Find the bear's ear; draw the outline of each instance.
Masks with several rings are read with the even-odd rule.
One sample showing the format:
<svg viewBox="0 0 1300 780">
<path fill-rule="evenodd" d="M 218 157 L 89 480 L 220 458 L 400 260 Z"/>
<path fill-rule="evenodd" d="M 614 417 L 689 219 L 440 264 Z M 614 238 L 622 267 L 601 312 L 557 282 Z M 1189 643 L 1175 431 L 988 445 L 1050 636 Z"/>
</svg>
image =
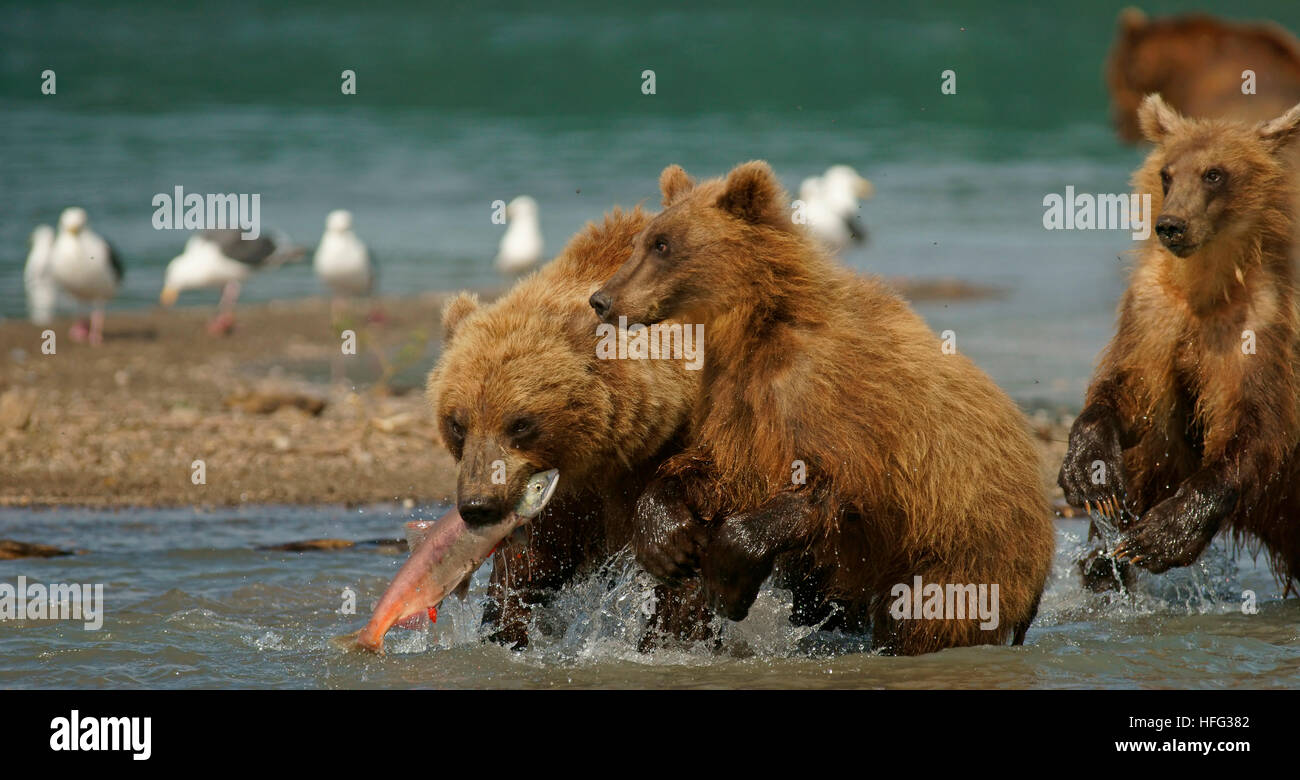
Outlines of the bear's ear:
<svg viewBox="0 0 1300 780">
<path fill-rule="evenodd" d="M 1153 143 L 1159 144 L 1183 122 L 1183 118 L 1171 107 L 1167 104 L 1159 94 L 1153 93 L 1145 97 L 1138 111 L 1138 120 L 1143 136 Z"/>
<path fill-rule="evenodd" d="M 666 208 L 694 188 L 695 182 L 684 170 L 681 166 L 675 164 L 667 167 L 661 172 L 659 182 L 663 198 L 662 205 Z"/>
<path fill-rule="evenodd" d="M 724 183 L 724 190 L 718 201 L 718 207 L 745 221 L 756 224 L 763 223 L 777 225 L 782 224 L 785 213 L 783 202 L 784 194 L 769 165 L 763 161 L 751 161 L 735 167 L 727 176 Z"/>
<path fill-rule="evenodd" d="M 1261 123 L 1257 127 L 1257 134 L 1275 153 L 1286 147 L 1300 134 L 1300 103 L 1281 116 Z"/>
<path fill-rule="evenodd" d="M 1146 26 L 1148 22 L 1148 17 L 1141 9 L 1131 6 L 1122 9 L 1117 20 L 1118 30 L 1123 34 L 1127 34 L 1135 32 Z"/>
<path fill-rule="evenodd" d="M 450 343 L 457 328 L 464 318 L 478 309 L 479 304 L 477 295 L 469 292 L 461 292 L 443 305 L 441 319 L 444 335 L 444 343 Z"/>
</svg>

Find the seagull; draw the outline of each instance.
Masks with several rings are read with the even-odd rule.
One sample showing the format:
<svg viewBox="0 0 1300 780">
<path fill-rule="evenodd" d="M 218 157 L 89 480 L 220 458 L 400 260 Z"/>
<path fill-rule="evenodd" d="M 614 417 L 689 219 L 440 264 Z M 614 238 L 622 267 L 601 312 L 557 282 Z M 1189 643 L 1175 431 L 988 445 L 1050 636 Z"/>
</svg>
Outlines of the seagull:
<svg viewBox="0 0 1300 780">
<path fill-rule="evenodd" d="M 804 223 L 816 239 L 835 252 L 840 252 L 855 240 L 851 227 L 831 209 L 822 193 L 823 183 L 821 177 L 810 177 L 803 180 L 799 189 L 799 197 L 803 204 Z"/>
<path fill-rule="evenodd" d="M 353 221 L 352 214 L 345 210 L 334 210 L 327 216 L 325 229 L 314 255 L 313 264 L 315 273 L 332 293 L 331 305 L 332 317 L 337 310 L 341 299 L 345 297 L 370 296 L 374 289 L 376 274 L 368 249 L 352 230 Z M 381 318 L 381 314 L 372 310 L 370 319 Z"/>
<path fill-rule="evenodd" d="M 223 287 L 217 315 L 208 325 L 209 333 L 227 335 L 234 327 L 233 309 L 240 293 L 242 283 L 255 272 L 273 268 L 301 257 L 305 251 L 297 247 L 280 250 L 274 241 L 266 236 L 243 240 L 239 229 L 202 230 L 189 238 L 182 253 L 170 261 L 165 271 L 164 284 L 159 300 L 163 306 L 171 307 L 183 290 L 216 287 Z"/>
<path fill-rule="evenodd" d="M 495 262 L 498 271 L 509 276 L 519 276 L 533 269 L 542 258 L 543 242 L 538 219 L 538 206 L 534 199 L 526 195 L 522 195 L 515 198 L 506 206 L 507 228 L 501 240 Z"/>
<path fill-rule="evenodd" d="M 849 165 L 833 165 L 822 176 L 805 179 L 800 188 L 800 198 L 805 201 L 807 223 L 813 235 L 835 252 L 841 252 L 851 244 L 864 242 L 867 234 L 858 217 L 860 199 L 869 199 L 874 193 L 874 186 Z"/>
<path fill-rule="evenodd" d="M 90 305 L 92 310 L 89 322 L 81 320 L 72 328 L 71 335 L 74 341 L 87 341 L 94 346 L 103 342 L 104 306 L 115 294 L 123 276 L 123 267 L 110 245 L 87 226 L 87 212 L 79 207 L 69 207 L 62 212 L 59 222 L 59 229 L 51 248 L 50 266 L 53 278 L 60 288 L 81 303 Z"/>
<path fill-rule="evenodd" d="M 28 255 L 24 272 L 24 277 L 30 321 L 37 325 L 47 325 L 52 320 L 58 296 L 58 287 L 52 275 L 52 249 L 55 238 L 55 230 L 47 225 L 39 225 L 34 230 L 30 239 L 30 251 Z"/>
</svg>

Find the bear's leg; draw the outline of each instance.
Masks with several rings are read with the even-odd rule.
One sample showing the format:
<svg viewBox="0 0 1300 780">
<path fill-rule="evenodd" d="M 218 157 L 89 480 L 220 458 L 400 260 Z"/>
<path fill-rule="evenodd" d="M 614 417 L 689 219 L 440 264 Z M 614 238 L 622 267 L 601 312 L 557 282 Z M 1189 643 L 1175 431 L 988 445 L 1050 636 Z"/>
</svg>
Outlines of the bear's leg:
<svg viewBox="0 0 1300 780">
<path fill-rule="evenodd" d="M 710 625 L 714 613 L 708 608 L 703 589 L 697 579 L 677 586 L 657 585 L 654 590 L 656 601 L 655 610 L 638 647 L 639 652 L 647 652 L 673 644 L 687 645 L 715 638 Z"/>
<path fill-rule="evenodd" d="M 485 606 L 483 617 L 483 628 L 490 630 L 487 639 L 503 646 L 519 651 L 526 649 L 529 642 L 528 631 L 531 614 L 531 606 L 522 600 L 519 593 L 504 587 L 492 588 L 494 592 Z"/>
<path fill-rule="evenodd" d="M 552 518 L 552 523 L 544 532 L 530 527 L 522 534 L 518 532 L 500 544 L 493 557 L 493 567 L 482 622 L 490 640 L 522 651 L 528 646 L 532 607 L 546 603 L 555 590 L 570 582 L 586 560 L 586 547 L 579 543 L 580 529 L 559 522 L 559 518 Z"/>
<path fill-rule="evenodd" d="M 677 477 L 661 477 L 651 481 L 638 499 L 633 515 L 632 545 L 637 561 L 649 573 L 665 583 L 676 584 L 694 575 L 700 564 L 700 555 L 707 538 L 707 530 L 686 501 L 683 485 Z"/>
<path fill-rule="evenodd" d="M 1295 591 L 1300 583 L 1300 453 L 1293 453 L 1286 469 L 1270 482 L 1266 494 L 1250 511 L 1233 518 L 1230 525 L 1238 540 L 1248 537 L 1253 537 L 1263 543 L 1272 571 L 1283 588 L 1283 598 Z"/>
<path fill-rule="evenodd" d="M 805 495 L 781 492 L 753 511 L 731 514 L 713 531 L 702 558 L 701 573 L 710 604 L 719 614 L 736 621 L 744 620 L 757 595 L 761 584 L 771 574 L 776 556 L 795 547 L 801 539 L 809 538 L 814 530 L 807 527 L 814 508 Z"/>
<path fill-rule="evenodd" d="M 790 590 L 792 595 L 792 610 L 789 620 L 793 626 L 817 626 L 823 630 L 835 630 L 839 621 L 830 621 L 836 625 L 824 625 L 836 607 L 827 596 L 826 587 L 827 573 L 818 569 L 813 555 L 805 551 L 788 553 L 776 561 L 775 570 L 777 586 Z"/>
<path fill-rule="evenodd" d="M 525 560 L 527 545 L 517 542 L 514 538 L 503 541 L 493 555 L 493 569 L 488 588 L 488 598 L 485 604 L 482 620 L 482 627 L 489 632 L 487 638 L 491 641 L 516 650 L 525 650 L 529 642 L 528 632 L 531 615 L 531 602 L 538 600 L 539 594 L 534 594 L 532 599 L 524 599 L 521 592 L 528 584 L 521 566 L 515 566 L 514 562 Z"/>
<path fill-rule="evenodd" d="M 1015 625 L 1015 632 L 1012 641 L 1012 645 L 1023 645 L 1025 640 L 1028 629 L 1037 615 L 1041 600 L 1042 592 L 1035 596 L 1027 617 Z"/>
</svg>

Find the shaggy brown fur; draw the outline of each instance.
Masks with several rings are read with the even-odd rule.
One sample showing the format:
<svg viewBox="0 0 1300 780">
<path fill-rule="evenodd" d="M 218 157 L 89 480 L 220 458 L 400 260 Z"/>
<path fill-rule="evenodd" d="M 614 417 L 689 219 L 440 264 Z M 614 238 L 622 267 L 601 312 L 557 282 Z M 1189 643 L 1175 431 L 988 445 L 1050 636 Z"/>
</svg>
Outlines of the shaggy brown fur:
<svg viewBox="0 0 1300 780">
<path fill-rule="evenodd" d="M 1106 78 L 1111 95 L 1112 117 L 1121 138 L 1132 143 L 1141 138 L 1136 111 L 1147 94 L 1158 93 L 1183 115 L 1199 118 L 1235 118 L 1249 122 L 1275 117 L 1300 100 L 1300 42 L 1286 30 L 1273 23 L 1237 23 L 1198 13 L 1150 20 L 1138 9 L 1128 8 L 1120 14 L 1116 38 L 1106 65 Z M 1256 72 L 1256 94 L 1242 94 L 1243 70 Z"/>
<path fill-rule="evenodd" d="M 649 570 L 670 579 L 690 576 L 697 560 L 705 589 L 722 615 L 742 620 L 775 563 L 785 585 L 795 591 L 795 622 L 822 622 L 836 604 L 835 626 L 859 630 L 872 622 L 875 647 L 908 655 L 964 645 L 1021 640 L 1035 612 L 1051 561 L 1054 537 L 1025 423 L 1017 408 L 964 356 L 943 353 L 940 342 L 909 306 L 874 279 L 861 278 L 832 262 L 805 232 L 791 224 L 785 195 L 766 163 L 752 162 L 697 186 L 675 165 L 661 176 L 665 208 L 638 237 L 634 255 L 592 300 L 599 315 L 649 324 L 668 318 L 704 325 L 704 375 L 686 452 L 672 458 L 638 505 L 638 553 Z M 918 576 L 933 584 L 999 584 L 1001 623 L 984 632 L 975 620 L 896 620 L 890 615 L 891 589 Z M 806 484 L 795 484 L 795 460 L 806 465 Z"/>
<path fill-rule="evenodd" d="M 628 543 L 632 505 L 686 422 L 699 375 L 673 360 L 597 360 L 597 322 L 586 302 L 593 290 L 630 256 L 632 241 L 649 219 L 637 208 L 629 212 L 616 211 L 578 234 L 556 259 L 490 305 L 480 306 L 474 296 L 464 292 L 444 307 L 445 351 L 428 379 L 428 393 L 444 443 L 458 463 L 458 508 L 468 524 L 496 522 L 517 503 L 531 474 L 551 468 L 560 470 L 560 483 L 552 503 L 530 525 L 526 540 L 501 545 L 494 558 L 492 597 L 484 621 L 500 626 L 496 639 L 522 647 L 527 638 L 528 604 L 539 603 L 551 591 L 604 561 Z M 700 625 L 678 625 L 670 618 L 656 618 L 656 626 L 688 636 L 698 635 Z M 663 591 L 660 606 L 693 619 L 706 613 L 676 603 Z"/>
<path fill-rule="evenodd" d="M 1157 146 L 1132 178 L 1136 192 L 1151 195 L 1157 235 L 1147 240 L 1119 309 L 1118 332 L 1104 353 L 1081 414 L 1074 425 L 1060 479 L 1068 500 L 1075 505 L 1113 500 L 1128 511 L 1116 518 L 1127 535 L 1116 551 L 1118 558 L 1156 572 L 1192 563 L 1221 528 L 1230 528 L 1237 541 L 1250 536 L 1263 542 L 1278 577 L 1288 582 L 1300 574 L 1300 457 L 1300 388 L 1296 372 L 1300 354 L 1300 329 L 1292 266 L 1295 220 L 1289 207 L 1295 187 L 1287 149 L 1300 129 L 1300 105 L 1276 120 L 1254 126 L 1232 120 L 1186 120 L 1154 94 L 1145 101 L 1139 113 L 1143 133 Z M 1104 585 L 1106 578 L 1085 567 L 1091 585 Z"/>
</svg>

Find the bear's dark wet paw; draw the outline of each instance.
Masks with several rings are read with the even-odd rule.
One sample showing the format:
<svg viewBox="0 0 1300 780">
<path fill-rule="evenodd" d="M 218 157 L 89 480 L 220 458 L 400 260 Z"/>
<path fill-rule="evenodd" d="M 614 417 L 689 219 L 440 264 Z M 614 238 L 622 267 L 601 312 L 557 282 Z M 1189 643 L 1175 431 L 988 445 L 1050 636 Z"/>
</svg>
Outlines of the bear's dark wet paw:
<svg viewBox="0 0 1300 780">
<path fill-rule="evenodd" d="M 676 584 L 695 575 L 700 565 L 700 557 L 706 542 L 707 532 L 693 520 L 670 528 L 660 528 L 653 541 L 644 540 L 635 546 L 637 558 L 650 574 L 670 584 Z"/>
<path fill-rule="evenodd" d="M 1204 548 L 1204 543 L 1193 533 L 1178 526 L 1148 524 L 1134 529 L 1114 550 L 1115 558 L 1140 566 L 1154 573 L 1161 573 L 1171 568 L 1189 565 L 1197 559 Z"/>
<path fill-rule="evenodd" d="M 760 587 L 772 571 L 774 556 L 755 540 L 747 522 L 749 518 L 745 515 L 734 515 L 726 520 L 714 534 L 702 558 L 701 573 L 710 605 L 717 613 L 733 621 L 743 620 L 757 597 Z"/>
<path fill-rule="evenodd" d="M 1126 562 L 1114 558 L 1105 550 L 1095 549 L 1078 562 L 1084 588 L 1097 593 L 1114 590 L 1125 591 L 1131 589 L 1135 576 L 1132 566 Z"/>
<path fill-rule="evenodd" d="M 649 573 L 664 582 L 675 584 L 693 576 L 699 570 L 701 554 L 707 541 L 707 531 L 682 498 L 679 488 L 671 483 L 656 483 L 650 487 L 637 503 L 634 515 L 633 550 L 638 561 Z"/>
<path fill-rule="evenodd" d="M 1236 493 L 1233 489 L 1221 486 L 1209 491 L 1184 487 L 1178 494 L 1162 502 L 1146 513 L 1124 537 L 1113 553 L 1115 557 L 1142 567 L 1154 573 L 1164 572 L 1171 568 L 1190 565 L 1197 560 L 1217 531 L 1220 518 L 1232 508 L 1236 500 Z"/>
<path fill-rule="evenodd" d="M 488 635 L 488 640 L 517 651 L 521 651 L 527 648 L 529 640 L 527 626 L 520 622 L 511 622 L 499 630 Z"/>
<path fill-rule="evenodd" d="M 1111 416 L 1094 409 L 1085 411 L 1075 423 L 1070 433 L 1068 449 L 1058 476 L 1058 484 L 1062 487 L 1067 503 L 1078 508 L 1087 508 L 1111 519 L 1114 524 L 1122 526 L 1127 518 L 1127 506 L 1127 488 L 1121 439 L 1118 428 Z"/>
</svg>

